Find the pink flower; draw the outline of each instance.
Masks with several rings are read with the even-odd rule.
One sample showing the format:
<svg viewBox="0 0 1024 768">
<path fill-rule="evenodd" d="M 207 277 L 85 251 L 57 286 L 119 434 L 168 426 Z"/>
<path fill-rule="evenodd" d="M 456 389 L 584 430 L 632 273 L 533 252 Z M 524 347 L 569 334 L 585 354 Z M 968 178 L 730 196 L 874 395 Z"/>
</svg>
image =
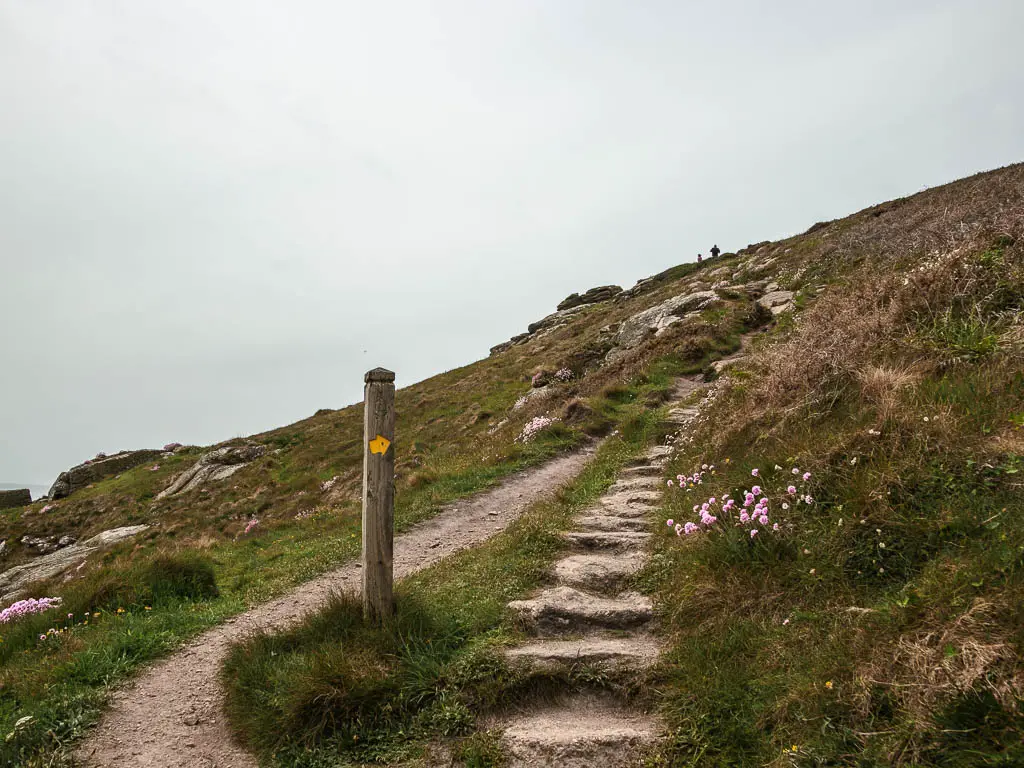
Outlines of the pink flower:
<svg viewBox="0 0 1024 768">
<path fill-rule="evenodd" d="M 803 481 L 809 481 L 811 477 L 811 473 L 809 472 L 805 472 L 802 477 Z"/>
<path fill-rule="evenodd" d="M 745 511 L 742 511 L 739 516 L 739 520 L 743 523 L 747 523 L 750 519 L 750 515 Z"/>
<path fill-rule="evenodd" d="M 778 531 L 779 529 L 779 525 L 778 523 L 774 523 L 773 526 L 772 530 L 774 531 Z"/>
<path fill-rule="evenodd" d="M 668 527 L 672 527 L 674 524 L 674 520 L 672 519 L 668 519 L 666 523 Z"/>
<path fill-rule="evenodd" d="M 756 468 L 751 471 L 752 476 L 756 477 L 759 476 L 759 469 Z"/>
<path fill-rule="evenodd" d="M 765 515 L 761 515 L 758 519 L 759 523 L 762 525 L 767 525 L 768 523 L 768 517 Z"/>
<path fill-rule="evenodd" d="M 792 474 L 795 475 L 799 475 L 800 473 L 799 469 L 795 467 L 792 470 Z"/>
<path fill-rule="evenodd" d="M 787 487 L 787 492 L 791 495 L 795 495 L 797 492 L 796 486 L 791 485 Z"/>
<path fill-rule="evenodd" d="M 674 486 L 673 485 L 673 481 L 672 480 L 668 480 L 667 482 L 667 486 L 670 487 Z"/>
<path fill-rule="evenodd" d="M 57 597 L 44 597 L 39 599 L 33 598 L 18 601 L 0 611 L 0 624 L 5 624 L 21 617 L 42 612 L 61 604 L 63 598 Z"/>
<path fill-rule="evenodd" d="M 750 532 L 750 536 L 752 539 L 758 535 L 758 530 L 756 529 L 751 529 Z"/>
<path fill-rule="evenodd" d="M 699 530 L 698 526 L 691 522 L 687 522 L 684 527 L 684 534 L 689 535 Z"/>
</svg>

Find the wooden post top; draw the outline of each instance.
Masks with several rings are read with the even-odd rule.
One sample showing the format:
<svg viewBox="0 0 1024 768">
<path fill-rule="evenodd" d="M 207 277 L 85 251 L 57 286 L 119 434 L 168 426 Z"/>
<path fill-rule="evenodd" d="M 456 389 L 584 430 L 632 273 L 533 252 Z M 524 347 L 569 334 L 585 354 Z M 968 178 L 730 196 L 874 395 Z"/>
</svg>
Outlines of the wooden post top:
<svg viewBox="0 0 1024 768">
<path fill-rule="evenodd" d="M 364 377 L 364 383 L 377 382 L 395 382 L 395 372 L 379 367 L 367 372 Z"/>
</svg>

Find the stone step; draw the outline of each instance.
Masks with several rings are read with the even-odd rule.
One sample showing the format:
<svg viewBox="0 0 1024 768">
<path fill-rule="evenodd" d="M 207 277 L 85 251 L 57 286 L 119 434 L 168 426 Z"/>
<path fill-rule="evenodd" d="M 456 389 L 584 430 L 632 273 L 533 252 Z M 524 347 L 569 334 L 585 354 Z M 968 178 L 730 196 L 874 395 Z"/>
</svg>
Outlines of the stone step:
<svg viewBox="0 0 1024 768">
<path fill-rule="evenodd" d="M 533 666 L 547 669 L 570 668 L 576 665 L 587 665 L 607 667 L 618 669 L 641 669 L 652 665 L 657 659 L 660 648 L 652 636 L 639 634 L 627 637 L 607 637 L 599 636 L 568 640 L 541 640 L 522 646 L 506 650 L 505 655 L 510 661 L 527 663 Z"/>
<path fill-rule="evenodd" d="M 683 377 L 677 379 L 672 395 L 674 400 L 682 400 L 690 395 L 694 392 L 704 390 L 708 388 L 709 384 L 703 381 L 703 376 L 699 374 L 691 376 Z"/>
<path fill-rule="evenodd" d="M 739 354 L 713 362 L 712 366 L 716 373 L 720 373 L 729 367 L 746 359 L 747 355 Z"/>
<path fill-rule="evenodd" d="M 590 511 L 590 514 L 603 515 L 610 515 L 625 518 L 640 518 L 647 519 L 655 507 L 645 504 L 631 504 L 619 502 L 606 503 L 603 499 L 598 508 Z"/>
<path fill-rule="evenodd" d="M 645 457 L 652 463 L 666 459 L 673 454 L 673 449 L 669 446 L 654 446 L 646 452 Z"/>
<path fill-rule="evenodd" d="M 654 745 L 661 735 L 661 729 L 653 717 L 637 712 L 605 698 L 594 696 L 576 696 L 551 703 L 542 709 L 516 715 L 498 726 L 503 729 L 502 745 L 508 757 L 507 768 L 592 768 L 596 765 L 607 768 L 636 764 L 640 751 Z"/>
<path fill-rule="evenodd" d="M 619 475 L 621 478 L 642 477 L 662 477 L 662 468 L 646 463 L 644 463 L 624 468 L 620 471 Z"/>
<path fill-rule="evenodd" d="M 623 504 L 628 505 L 643 505 L 650 506 L 662 503 L 662 487 L 659 483 L 655 489 L 633 488 L 614 493 L 608 493 L 601 497 L 601 505 L 607 505 Z"/>
<path fill-rule="evenodd" d="M 636 491 L 650 491 L 660 489 L 663 482 L 660 470 L 657 475 L 653 475 L 637 477 L 631 477 L 620 479 L 608 488 L 607 494 L 614 495 Z"/>
<path fill-rule="evenodd" d="M 656 509 L 660 502 L 661 493 L 650 494 L 646 498 L 635 494 L 620 494 L 602 497 L 599 501 L 599 506 L 603 510 L 602 514 L 610 514 L 625 517 L 642 517 Z"/>
<path fill-rule="evenodd" d="M 680 424 L 687 424 L 698 415 L 699 411 L 696 407 L 687 407 L 685 408 L 675 408 L 670 410 L 667 415 L 667 420 L 673 423 Z"/>
<path fill-rule="evenodd" d="M 644 560 L 643 553 L 636 551 L 613 554 L 601 553 L 572 555 L 559 560 L 554 566 L 554 575 L 561 585 L 578 587 L 601 591 L 613 588 L 626 578 L 636 573 L 642 568 Z"/>
<path fill-rule="evenodd" d="M 570 587 L 561 586 L 545 590 L 534 598 L 509 602 L 508 606 L 516 615 L 521 625 L 529 632 L 543 636 L 550 636 L 596 630 L 624 630 L 639 627 L 650 621 L 653 615 L 652 603 L 648 598 L 637 593 L 626 593 L 614 598 L 599 597 Z"/>
<path fill-rule="evenodd" d="M 636 517 L 623 517 L 607 514 L 591 515 L 577 519 L 577 523 L 584 531 L 597 531 L 620 532 L 624 531 L 641 532 L 647 532 L 651 528 L 646 518 Z"/>
<path fill-rule="evenodd" d="M 651 537 L 650 532 L 626 531 L 581 531 L 562 533 L 563 538 L 575 547 L 588 550 L 642 550 Z"/>
</svg>

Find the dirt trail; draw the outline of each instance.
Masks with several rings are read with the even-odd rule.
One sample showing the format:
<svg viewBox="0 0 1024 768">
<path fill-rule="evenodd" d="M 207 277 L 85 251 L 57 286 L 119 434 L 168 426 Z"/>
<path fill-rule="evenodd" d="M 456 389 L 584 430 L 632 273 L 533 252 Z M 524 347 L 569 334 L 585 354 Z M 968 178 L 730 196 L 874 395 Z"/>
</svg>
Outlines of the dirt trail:
<svg viewBox="0 0 1024 768">
<path fill-rule="evenodd" d="M 230 646 L 254 628 L 285 628 L 321 604 L 332 590 L 358 590 L 361 572 L 353 562 L 300 586 L 290 593 L 232 619 L 208 631 L 165 660 L 158 663 L 113 695 L 110 709 L 97 728 L 76 752 L 75 765 L 102 768 L 255 768 L 257 761 L 233 741 L 223 711 L 224 693 L 219 684 L 220 668 Z M 456 503 L 428 521 L 395 538 L 394 567 L 396 578 L 418 571 L 460 550 L 479 544 L 504 529 L 538 499 L 554 491 L 578 474 L 595 452 L 593 445 L 534 469 L 518 473 L 493 490 Z"/>
</svg>

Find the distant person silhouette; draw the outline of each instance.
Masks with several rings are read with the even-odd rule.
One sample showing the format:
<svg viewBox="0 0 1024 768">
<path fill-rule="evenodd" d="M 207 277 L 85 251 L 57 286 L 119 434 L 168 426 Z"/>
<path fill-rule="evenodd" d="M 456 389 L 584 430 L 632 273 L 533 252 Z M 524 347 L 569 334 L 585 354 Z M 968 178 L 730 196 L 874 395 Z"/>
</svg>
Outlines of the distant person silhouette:
<svg viewBox="0 0 1024 768">
<path fill-rule="evenodd" d="M 712 248 L 710 252 L 712 258 L 716 258 L 720 255 L 720 250 L 716 244 Z"/>
<path fill-rule="evenodd" d="M 698 254 L 697 257 L 697 263 L 701 263 L 703 259 L 702 260 L 702 256 L 699 252 Z"/>
</svg>

